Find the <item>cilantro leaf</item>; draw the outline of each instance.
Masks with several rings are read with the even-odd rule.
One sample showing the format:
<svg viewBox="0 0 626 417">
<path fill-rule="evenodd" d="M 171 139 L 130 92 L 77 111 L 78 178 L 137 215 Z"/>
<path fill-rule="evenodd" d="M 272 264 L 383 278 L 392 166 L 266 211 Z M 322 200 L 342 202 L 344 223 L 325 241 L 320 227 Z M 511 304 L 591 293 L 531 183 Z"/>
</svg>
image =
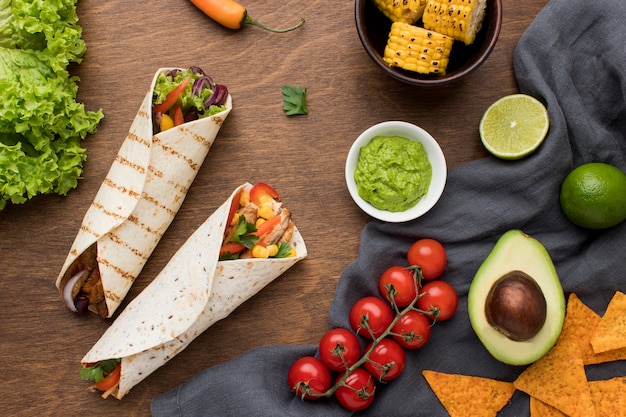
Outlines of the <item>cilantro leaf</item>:
<svg viewBox="0 0 626 417">
<path fill-rule="evenodd" d="M 288 257 L 291 250 L 291 246 L 288 243 L 284 242 L 280 244 L 277 254 L 273 257 L 276 258 L 284 258 Z"/>
<path fill-rule="evenodd" d="M 242 244 L 244 246 L 249 249 L 252 248 L 259 238 L 258 236 L 251 234 L 257 231 L 255 225 L 246 221 L 244 216 L 240 216 L 239 220 L 233 235 L 230 241 Z"/>
<path fill-rule="evenodd" d="M 92 366 L 80 369 L 80 379 L 89 381 L 100 382 L 107 375 L 113 371 L 113 370 L 122 359 L 109 359 L 100 362 Z"/>
<path fill-rule="evenodd" d="M 308 114 L 307 101 L 307 88 L 304 89 L 299 86 L 285 86 L 282 87 L 283 103 L 283 110 L 285 111 L 287 116 Z"/>
<path fill-rule="evenodd" d="M 220 261 L 231 260 L 235 260 L 239 259 L 239 254 L 234 254 L 229 251 L 226 251 L 221 254 L 220 255 L 218 259 Z"/>
</svg>

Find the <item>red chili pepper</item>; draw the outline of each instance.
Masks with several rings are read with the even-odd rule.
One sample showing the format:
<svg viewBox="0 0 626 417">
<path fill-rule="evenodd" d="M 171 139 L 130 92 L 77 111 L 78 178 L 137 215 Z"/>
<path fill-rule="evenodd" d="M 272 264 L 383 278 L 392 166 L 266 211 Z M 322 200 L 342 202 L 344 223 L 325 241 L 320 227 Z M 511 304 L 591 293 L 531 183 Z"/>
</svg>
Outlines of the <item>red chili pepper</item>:
<svg viewBox="0 0 626 417">
<path fill-rule="evenodd" d="M 233 0 L 190 0 L 193 4 L 209 17 L 224 26 L 231 29 L 239 29 L 246 24 L 251 24 L 272 32 L 283 33 L 293 30 L 303 25 L 305 21 L 302 17 L 298 24 L 286 29 L 275 29 L 265 26 L 249 16 L 245 7 Z"/>
<path fill-rule="evenodd" d="M 187 78 L 180 84 L 169 93 L 167 95 L 165 100 L 161 103 L 157 104 L 153 106 L 153 113 L 165 113 L 174 105 L 181 95 L 184 89 L 188 84 L 192 78 Z"/>
</svg>

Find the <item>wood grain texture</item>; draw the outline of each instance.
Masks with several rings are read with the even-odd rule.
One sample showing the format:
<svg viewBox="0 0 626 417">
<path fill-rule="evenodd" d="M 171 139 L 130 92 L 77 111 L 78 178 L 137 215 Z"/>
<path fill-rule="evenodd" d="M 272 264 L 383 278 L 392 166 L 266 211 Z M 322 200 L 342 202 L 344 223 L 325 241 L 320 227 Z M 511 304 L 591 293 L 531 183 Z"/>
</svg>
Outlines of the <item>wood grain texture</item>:
<svg viewBox="0 0 626 417">
<path fill-rule="evenodd" d="M 88 51 L 82 63 L 71 71 L 80 78 L 79 99 L 90 110 L 102 108 L 105 115 L 97 133 L 84 141 L 88 156 L 80 186 L 66 197 L 40 196 L 24 205 L 10 206 L 0 213 L 0 359 L 3 365 L 4 382 L 0 387 L 3 416 L 63 416 L 67 415 L 148 416 L 151 398 L 179 385 L 204 368 L 227 361 L 255 346 L 275 344 L 315 344 L 328 325 L 328 311 L 341 271 L 357 257 L 360 231 L 369 218 L 353 204 L 346 189 L 343 173 L 345 157 L 354 138 L 371 125 L 386 120 L 405 120 L 422 126 L 440 142 L 451 168 L 486 155 L 478 137 L 478 123 L 486 107 L 502 95 L 518 92 L 511 62 L 516 43 L 547 0 L 504 0 L 503 26 L 498 44 L 486 63 L 465 80 L 452 86 L 430 90 L 406 86 L 382 74 L 362 49 L 354 25 L 354 2 L 300 1 L 279 2 L 260 0 L 246 4 L 250 15 L 273 27 L 290 26 L 302 16 L 307 19 L 303 28 L 286 34 L 272 34 L 251 26 L 236 32 L 220 27 L 187 1 L 163 1 L 79 0 L 78 11 Z M 77 378 L 80 360 L 111 322 L 92 316 L 78 319 L 63 307 L 54 283 L 84 215 L 114 159 L 154 74 L 159 67 L 199 65 L 230 90 L 235 105 L 197 176 L 181 208 L 125 301 L 139 294 L 192 232 L 243 182 L 265 181 L 277 187 L 306 241 L 310 256 L 198 338 L 183 352 L 131 391 L 122 401 L 106 400 L 86 391 L 87 384 Z M 287 118 L 282 110 L 281 85 L 298 84 L 308 89 L 309 115 Z"/>
</svg>

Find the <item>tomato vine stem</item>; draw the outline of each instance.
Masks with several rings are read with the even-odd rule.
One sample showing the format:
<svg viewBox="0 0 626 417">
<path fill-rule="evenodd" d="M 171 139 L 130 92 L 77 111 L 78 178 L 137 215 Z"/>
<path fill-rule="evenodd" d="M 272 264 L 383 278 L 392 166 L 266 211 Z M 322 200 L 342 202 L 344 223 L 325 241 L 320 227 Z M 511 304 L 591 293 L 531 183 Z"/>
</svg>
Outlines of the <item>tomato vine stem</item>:
<svg viewBox="0 0 626 417">
<path fill-rule="evenodd" d="M 416 311 L 431 317 L 436 321 L 437 311 L 435 307 L 428 311 L 422 310 L 416 307 L 416 303 L 425 293 L 419 294 L 419 289 L 423 280 L 421 268 L 417 267 L 411 267 L 414 271 L 414 283 L 416 291 L 416 296 L 408 306 L 401 310 L 395 301 L 395 290 L 391 284 L 387 295 L 391 298 L 388 300 L 396 313 L 392 321 L 386 329 L 377 338 L 374 334 L 369 325 L 368 317 L 362 317 L 361 324 L 362 328 L 368 331 L 372 338 L 372 342 L 370 348 L 362 355 L 360 359 L 351 366 L 347 367 L 341 378 L 325 392 L 320 394 L 314 394 L 314 396 L 323 397 L 331 397 L 339 387 L 346 387 L 354 390 L 354 388 L 349 386 L 345 382 L 349 375 L 368 361 L 371 354 L 382 340 L 388 336 L 394 334 L 392 330 L 399 320 L 410 311 Z M 342 360 L 346 365 L 346 361 L 343 357 L 343 351 L 339 351 Z M 367 392 L 363 391 L 366 398 L 370 396 Z"/>
</svg>

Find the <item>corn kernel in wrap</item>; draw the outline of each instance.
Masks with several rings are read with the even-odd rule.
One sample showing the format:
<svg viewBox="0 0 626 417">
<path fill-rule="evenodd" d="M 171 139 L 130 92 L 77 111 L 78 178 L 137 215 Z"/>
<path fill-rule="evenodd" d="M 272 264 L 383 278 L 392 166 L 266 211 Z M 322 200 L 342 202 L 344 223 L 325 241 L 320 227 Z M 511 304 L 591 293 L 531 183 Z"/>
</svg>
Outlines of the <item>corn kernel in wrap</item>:
<svg viewBox="0 0 626 417">
<path fill-rule="evenodd" d="M 56 282 L 62 294 L 65 284 L 81 270 L 98 268 L 106 305 L 102 302 L 98 308 L 92 305 L 88 308 L 103 317 L 111 317 L 124 298 L 179 209 L 196 175 L 211 147 L 222 125 L 232 108 L 232 99 L 229 94 L 225 103 L 225 110 L 217 114 L 183 124 L 153 135 L 152 105 L 153 91 L 158 75 L 172 68 L 162 68 L 157 71 L 130 128 L 129 132 L 97 194 L 86 214 Z"/>
<path fill-rule="evenodd" d="M 256 258 L 218 261 L 220 250 L 232 200 L 243 186 L 249 190 L 252 186 L 247 183 L 237 188 L 226 202 L 195 231 L 174 255 L 160 273 L 137 297 L 133 299 L 81 361 L 84 366 L 110 359 L 121 358 L 121 376 L 118 388 L 111 393 L 115 398 L 121 399 L 137 384 L 180 352 L 209 327 L 225 317 L 296 263 L 308 255 L 304 240 L 295 226 L 289 245 L 296 251 L 296 257 L 278 258 Z"/>
</svg>

